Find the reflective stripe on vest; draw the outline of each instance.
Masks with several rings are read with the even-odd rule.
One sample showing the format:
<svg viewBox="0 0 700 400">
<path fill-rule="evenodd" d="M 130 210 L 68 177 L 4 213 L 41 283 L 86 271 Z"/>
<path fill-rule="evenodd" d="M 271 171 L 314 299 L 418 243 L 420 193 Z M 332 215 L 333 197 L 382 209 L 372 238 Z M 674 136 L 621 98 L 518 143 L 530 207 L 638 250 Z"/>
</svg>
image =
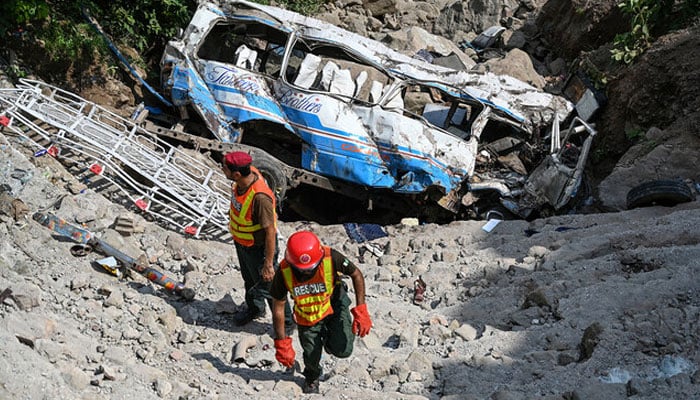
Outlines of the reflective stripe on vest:
<svg viewBox="0 0 700 400">
<path fill-rule="evenodd" d="M 251 173 L 257 174 L 258 178 L 242 195 L 236 195 L 236 184 L 232 185 L 232 194 L 229 215 L 230 219 L 229 226 L 229 232 L 232 234 L 234 241 L 244 246 L 249 247 L 255 245 L 253 233 L 262 229 L 261 224 L 253 224 L 252 217 L 253 205 L 253 198 L 258 193 L 263 193 L 267 195 L 272 199 L 273 207 L 273 213 L 276 213 L 276 204 L 275 197 L 271 189 L 268 187 L 258 169 L 251 165 Z"/>
<path fill-rule="evenodd" d="M 302 282 L 297 281 L 290 265 L 284 259 L 280 264 L 280 270 L 283 276 L 285 284 L 294 301 L 294 311 L 297 324 L 304 326 L 312 326 L 329 315 L 333 314 L 330 300 L 334 290 L 334 270 L 332 260 L 330 247 L 324 246 L 324 257 L 319 268 L 317 268 L 313 277 L 306 281 Z"/>
</svg>

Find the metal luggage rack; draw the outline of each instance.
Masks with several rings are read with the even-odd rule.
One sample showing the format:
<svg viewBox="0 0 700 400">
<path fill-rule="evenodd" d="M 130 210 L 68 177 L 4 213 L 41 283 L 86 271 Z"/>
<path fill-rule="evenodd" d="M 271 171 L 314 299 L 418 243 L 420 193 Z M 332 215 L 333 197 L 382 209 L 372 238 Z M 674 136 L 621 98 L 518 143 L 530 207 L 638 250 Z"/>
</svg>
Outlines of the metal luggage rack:
<svg viewBox="0 0 700 400">
<path fill-rule="evenodd" d="M 0 113 L 6 117 L 3 124 L 41 149 L 37 154 L 45 152 L 61 161 L 79 166 L 83 172 L 104 178 L 117 188 L 140 210 L 197 237 L 204 231 L 210 233 L 226 231 L 228 220 L 230 185 L 223 173 L 162 140 L 133 121 L 115 114 L 80 97 L 43 82 L 23 79 L 16 89 L 0 89 Z"/>
</svg>

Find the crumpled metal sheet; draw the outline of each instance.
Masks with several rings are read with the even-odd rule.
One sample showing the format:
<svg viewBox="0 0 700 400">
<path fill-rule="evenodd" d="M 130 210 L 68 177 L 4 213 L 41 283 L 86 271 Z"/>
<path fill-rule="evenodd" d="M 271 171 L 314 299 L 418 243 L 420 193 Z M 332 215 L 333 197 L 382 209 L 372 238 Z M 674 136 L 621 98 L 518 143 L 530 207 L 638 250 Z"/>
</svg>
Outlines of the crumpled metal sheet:
<svg viewBox="0 0 700 400">
<path fill-rule="evenodd" d="M 489 127 L 498 126 L 515 131 L 526 140 L 553 124 L 566 120 L 575 107 L 564 98 L 547 93 L 513 77 L 483 72 L 450 69 L 399 53 L 378 42 L 316 19 L 302 16 L 291 11 L 241 0 L 202 3 L 183 36 L 170 42 L 163 57 L 163 65 L 175 68 L 169 83 L 175 104 L 193 106 L 221 141 L 240 140 L 240 127 L 251 121 L 268 121 L 280 126 L 280 133 L 295 135 L 302 143 L 299 163 L 302 169 L 375 189 L 389 189 L 396 193 L 419 194 L 434 188 L 444 196 L 438 203 L 449 209 L 464 203 L 457 195 L 474 175 L 483 132 Z M 260 49 L 260 55 L 244 45 L 234 51 L 244 58 L 224 60 L 199 57 L 208 35 L 220 23 L 260 27 L 252 37 L 257 40 L 271 39 L 266 34 L 272 32 L 285 43 Z M 422 88 L 421 93 L 440 93 L 434 104 L 425 104 L 415 116 L 408 115 L 407 94 L 411 86 Z M 492 182 L 486 173 L 477 188 L 497 188 L 504 197 L 522 193 L 522 184 L 512 188 L 495 174 Z M 282 61 L 278 78 L 259 72 L 252 66 L 271 52 Z M 528 172 L 515 159 L 501 158 L 506 167 L 525 177 L 514 181 L 523 182 Z M 349 54 L 349 58 L 314 52 L 315 46 L 332 48 L 339 54 Z M 469 106 L 469 121 L 449 106 L 457 103 Z M 353 69 L 358 65 L 365 68 L 363 77 Z M 290 70 L 292 56 L 300 63 Z"/>
</svg>

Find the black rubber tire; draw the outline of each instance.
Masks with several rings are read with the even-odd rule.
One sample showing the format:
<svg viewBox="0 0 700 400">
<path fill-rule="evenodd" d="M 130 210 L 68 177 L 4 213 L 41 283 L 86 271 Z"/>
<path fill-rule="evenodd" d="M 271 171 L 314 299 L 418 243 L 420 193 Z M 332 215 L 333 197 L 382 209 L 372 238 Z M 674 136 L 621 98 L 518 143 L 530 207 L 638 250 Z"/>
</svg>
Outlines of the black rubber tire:
<svg viewBox="0 0 700 400">
<path fill-rule="evenodd" d="M 494 205 L 485 210 L 480 217 L 484 220 L 488 220 L 490 218 L 499 219 L 504 221 L 507 220 L 513 220 L 517 217 L 505 207 L 499 204 L 498 205 Z"/>
<path fill-rule="evenodd" d="M 282 167 L 280 163 L 268 156 L 264 156 L 256 154 L 253 161 L 253 165 L 260 171 L 268 185 L 276 195 L 277 208 L 281 210 L 282 203 L 285 198 L 287 188 L 288 188 L 287 178 L 283 171 Z"/>
<path fill-rule="evenodd" d="M 507 216 L 507 213 L 506 213 L 501 210 L 488 210 L 484 215 L 483 220 L 487 221 L 493 219 L 501 220 L 502 221 L 511 219 Z"/>
<path fill-rule="evenodd" d="M 695 197 L 688 185 L 679 180 L 656 180 L 643 183 L 631 189 L 627 195 L 627 209 L 632 209 L 640 207 L 644 207 L 658 205 L 671 207 L 681 203 L 693 201 Z"/>
</svg>

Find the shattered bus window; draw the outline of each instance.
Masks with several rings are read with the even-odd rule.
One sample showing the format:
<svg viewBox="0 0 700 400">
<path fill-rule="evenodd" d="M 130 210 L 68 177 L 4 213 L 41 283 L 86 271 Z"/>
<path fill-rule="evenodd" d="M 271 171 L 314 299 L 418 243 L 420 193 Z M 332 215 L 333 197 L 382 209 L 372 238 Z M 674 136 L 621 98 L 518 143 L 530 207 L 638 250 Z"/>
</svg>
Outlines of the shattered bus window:
<svg viewBox="0 0 700 400">
<path fill-rule="evenodd" d="M 298 40 L 293 48 L 286 75 L 288 81 L 293 85 L 302 89 L 325 92 L 350 101 L 366 104 L 379 102 L 383 90 L 392 80 L 390 76 L 376 66 L 369 65 L 358 56 L 336 45 L 305 40 Z"/>
</svg>

